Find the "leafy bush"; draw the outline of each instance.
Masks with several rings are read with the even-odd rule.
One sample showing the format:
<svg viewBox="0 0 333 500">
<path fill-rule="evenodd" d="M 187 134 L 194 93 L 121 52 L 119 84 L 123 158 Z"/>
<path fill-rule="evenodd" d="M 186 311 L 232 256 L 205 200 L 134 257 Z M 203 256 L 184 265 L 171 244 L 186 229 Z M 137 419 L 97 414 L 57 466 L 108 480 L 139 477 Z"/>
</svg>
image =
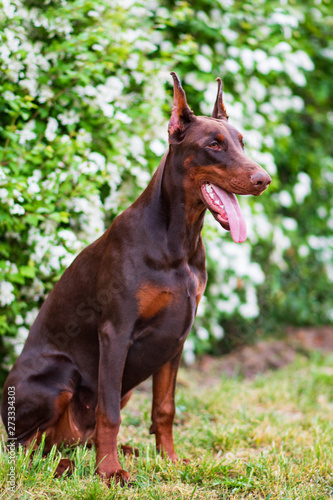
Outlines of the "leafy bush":
<svg viewBox="0 0 333 500">
<path fill-rule="evenodd" d="M 186 360 L 191 361 L 193 353 L 235 344 L 253 336 L 254 332 L 275 332 L 284 323 L 309 324 L 333 321 L 333 309 L 330 291 L 333 274 L 333 211 L 331 207 L 333 172 L 331 136 L 333 118 L 331 107 L 332 48 L 329 44 L 329 32 L 332 25 L 332 5 L 328 1 L 308 0 L 301 4 L 272 1 L 178 2 L 156 1 L 56 0 L 40 3 L 33 0 L 2 0 L 0 14 L 0 91 L 0 223 L 1 229 L 0 264 L 3 280 L 0 285 L 0 324 L 2 365 L 5 370 L 21 348 L 30 326 L 45 296 L 77 253 L 89 242 L 97 238 L 119 212 L 133 201 L 148 181 L 167 145 L 167 124 L 171 103 L 171 80 L 168 72 L 175 69 L 182 78 L 190 105 L 196 113 L 210 114 L 216 93 L 215 76 L 224 76 L 225 100 L 231 123 L 244 133 L 249 154 L 273 175 L 272 187 L 261 199 L 241 199 L 249 230 L 248 241 L 237 247 L 208 215 L 205 232 L 208 254 L 209 283 L 194 329 L 186 346 Z"/>
</svg>

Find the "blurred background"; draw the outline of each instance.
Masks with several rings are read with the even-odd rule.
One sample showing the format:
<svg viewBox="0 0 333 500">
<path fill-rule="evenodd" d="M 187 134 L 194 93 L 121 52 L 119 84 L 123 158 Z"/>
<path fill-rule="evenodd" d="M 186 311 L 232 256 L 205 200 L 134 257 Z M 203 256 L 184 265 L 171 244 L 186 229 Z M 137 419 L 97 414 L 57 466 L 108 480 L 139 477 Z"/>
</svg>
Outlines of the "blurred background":
<svg viewBox="0 0 333 500">
<path fill-rule="evenodd" d="M 245 243 L 236 245 L 208 213 L 204 229 L 209 280 L 194 327 L 185 346 L 184 361 L 190 365 L 202 353 L 219 354 L 263 338 L 282 338 L 287 326 L 316 326 L 333 324 L 333 214 L 332 105 L 333 83 L 333 4 L 328 0 L 222 0 L 218 1 L 108 0 L 0 0 L 0 383 L 21 349 L 29 329 L 46 295 L 79 251 L 102 234 L 117 214 L 131 204 L 146 185 L 167 147 L 167 125 L 172 105 L 172 69 L 180 76 L 191 108 L 197 114 L 211 115 L 217 90 L 216 77 L 222 76 L 224 84 L 224 99 L 230 122 L 243 133 L 248 155 L 266 168 L 273 178 L 270 188 L 259 198 L 239 196 L 250 235 Z"/>
</svg>

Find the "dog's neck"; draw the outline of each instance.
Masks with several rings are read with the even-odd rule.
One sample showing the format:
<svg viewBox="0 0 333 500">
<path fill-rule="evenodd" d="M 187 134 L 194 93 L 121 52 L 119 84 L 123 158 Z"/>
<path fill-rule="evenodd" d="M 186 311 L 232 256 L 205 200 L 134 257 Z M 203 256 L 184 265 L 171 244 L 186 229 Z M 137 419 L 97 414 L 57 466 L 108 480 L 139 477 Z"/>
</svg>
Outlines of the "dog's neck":
<svg viewBox="0 0 333 500">
<path fill-rule="evenodd" d="M 153 232 L 155 227 L 162 238 L 161 231 L 163 232 L 164 242 L 166 237 L 168 251 L 172 260 L 182 259 L 190 260 L 193 255 L 201 243 L 200 237 L 206 210 L 205 206 L 198 196 L 195 198 L 185 186 L 186 178 L 184 166 L 178 163 L 172 150 L 170 148 L 162 159 L 161 163 L 147 187 L 135 204 L 142 202 L 142 208 L 149 213 L 149 219 L 151 216 L 151 227 Z M 156 241 L 156 246 L 160 242 Z"/>
</svg>

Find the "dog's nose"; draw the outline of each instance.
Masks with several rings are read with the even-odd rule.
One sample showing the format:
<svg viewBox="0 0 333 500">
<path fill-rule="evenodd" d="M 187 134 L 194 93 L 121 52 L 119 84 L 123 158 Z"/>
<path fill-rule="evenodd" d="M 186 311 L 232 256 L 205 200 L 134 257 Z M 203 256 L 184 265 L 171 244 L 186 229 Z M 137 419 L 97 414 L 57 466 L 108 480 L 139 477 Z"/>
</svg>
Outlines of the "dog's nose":
<svg viewBox="0 0 333 500">
<path fill-rule="evenodd" d="M 271 182 L 271 178 L 267 172 L 258 172 L 252 175 L 251 174 L 250 180 L 254 187 L 259 190 L 262 191 L 268 187 L 268 186 Z"/>
</svg>

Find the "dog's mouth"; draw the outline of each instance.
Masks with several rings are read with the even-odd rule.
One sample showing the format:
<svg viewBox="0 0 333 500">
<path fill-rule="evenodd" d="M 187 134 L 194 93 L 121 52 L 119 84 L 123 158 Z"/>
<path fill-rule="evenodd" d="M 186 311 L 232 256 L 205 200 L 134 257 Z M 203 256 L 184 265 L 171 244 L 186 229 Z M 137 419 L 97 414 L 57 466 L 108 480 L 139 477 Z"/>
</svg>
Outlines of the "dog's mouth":
<svg viewBox="0 0 333 500">
<path fill-rule="evenodd" d="M 245 220 L 244 219 L 237 199 L 235 195 L 210 182 L 206 182 L 201 185 L 201 189 L 206 205 L 216 219 L 225 230 L 230 230 L 233 240 L 237 243 L 244 242 L 247 236 Z"/>
</svg>

